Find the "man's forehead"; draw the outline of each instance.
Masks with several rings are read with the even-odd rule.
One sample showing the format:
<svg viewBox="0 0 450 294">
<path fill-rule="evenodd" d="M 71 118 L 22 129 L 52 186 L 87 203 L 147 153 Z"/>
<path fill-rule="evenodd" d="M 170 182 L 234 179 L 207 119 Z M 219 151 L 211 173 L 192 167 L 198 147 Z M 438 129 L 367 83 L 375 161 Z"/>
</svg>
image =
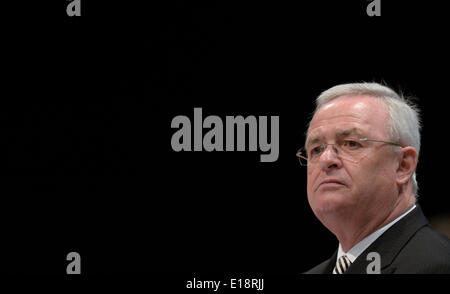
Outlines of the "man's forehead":
<svg viewBox="0 0 450 294">
<path fill-rule="evenodd" d="M 385 104 L 381 102 L 378 98 L 367 96 L 341 96 L 325 104 L 317 110 L 318 111 L 314 114 L 313 121 L 322 120 L 327 120 L 342 117 L 348 116 L 355 117 L 362 119 L 370 119 L 374 113 L 380 114 L 382 113 L 386 113 L 387 109 Z"/>
<path fill-rule="evenodd" d="M 385 129 L 388 114 L 386 106 L 376 98 L 368 96 L 342 96 L 333 100 L 326 104 L 317 111 L 313 117 L 308 130 L 308 136 L 312 135 L 317 132 L 321 133 L 329 131 L 331 129 L 336 133 L 361 132 L 368 128 L 376 128 Z"/>
<path fill-rule="evenodd" d="M 332 116 L 335 114 L 344 114 L 365 115 L 369 115 L 374 112 L 381 112 L 385 113 L 387 110 L 386 104 L 382 102 L 379 98 L 367 95 L 343 95 L 338 97 L 337 97 L 321 106 L 317 111 L 315 115 L 324 116 Z"/>
</svg>

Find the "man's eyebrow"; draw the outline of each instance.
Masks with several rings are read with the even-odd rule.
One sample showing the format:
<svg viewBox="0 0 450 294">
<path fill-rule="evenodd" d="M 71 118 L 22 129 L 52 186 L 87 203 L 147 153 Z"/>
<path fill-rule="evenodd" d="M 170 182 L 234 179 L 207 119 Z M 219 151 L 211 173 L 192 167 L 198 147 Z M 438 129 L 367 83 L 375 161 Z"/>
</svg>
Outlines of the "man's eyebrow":
<svg viewBox="0 0 450 294">
<path fill-rule="evenodd" d="M 344 137 L 355 134 L 358 135 L 362 135 L 362 131 L 360 129 L 356 128 L 351 128 L 353 129 L 348 129 L 337 132 L 337 136 L 342 137 Z"/>
<path fill-rule="evenodd" d="M 346 137 L 355 134 L 361 136 L 363 135 L 362 131 L 358 128 L 352 128 L 350 129 L 345 129 L 337 132 L 336 135 L 338 137 Z M 316 143 L 321 141 L 321 139 L 319 135 L 315 135 L 314 137 L 308 138 L 307 139 L 305 143 L 305 147 L 309 147 L 308 146 Z"/>
<path fill-rule="evenodd" d="M 320 142 L 320 140 L 321 140 L 319 136 L 315 136 L 313 137 L 312 138 L 312 139 L 307 138 L 307 139 L 305 143 L 305 148 L 309 146 L 310 145 L 314 144 L 318 142 Z"/>
</svg>

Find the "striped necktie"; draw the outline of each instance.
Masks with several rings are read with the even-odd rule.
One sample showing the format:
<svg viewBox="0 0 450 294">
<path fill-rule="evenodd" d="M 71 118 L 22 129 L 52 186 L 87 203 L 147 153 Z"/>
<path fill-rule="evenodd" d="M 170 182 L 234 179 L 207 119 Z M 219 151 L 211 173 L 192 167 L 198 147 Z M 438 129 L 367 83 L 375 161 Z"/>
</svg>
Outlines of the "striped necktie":
<svg viewBox="0 0 450 294">
<path fill-rule="evenodd" d="M 333 271 L 333 274 L 342 274 L 350 267 L 351 263 L 350 259 L 345 255 L 343 255 L 337 260 L 336 265 Z"/>
</svg>

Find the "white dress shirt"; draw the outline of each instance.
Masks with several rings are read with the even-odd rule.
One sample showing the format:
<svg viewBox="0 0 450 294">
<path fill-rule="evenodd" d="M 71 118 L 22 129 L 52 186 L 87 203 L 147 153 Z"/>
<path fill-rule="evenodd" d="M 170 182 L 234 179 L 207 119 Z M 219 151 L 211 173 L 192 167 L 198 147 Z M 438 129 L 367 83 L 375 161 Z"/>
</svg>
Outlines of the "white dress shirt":
<svg viewBox="0 0 450 294">
<path fill-rule="evenodd" d="M 363 239 L 351 248 L 348 252 L 344 252 L 342 248 L 341 244 L 339 244 L 337 257 L 337 261 L 344 253 L 350 260 L 353 263 L 360 254 L 366 249 L 379 237 L 388 229 L 397 222 L 413 210 L 416 206 L 415 204 L 414 206 L 394 220 L 384 226 L 376 231 L 372 233 Z"/>
</svg>

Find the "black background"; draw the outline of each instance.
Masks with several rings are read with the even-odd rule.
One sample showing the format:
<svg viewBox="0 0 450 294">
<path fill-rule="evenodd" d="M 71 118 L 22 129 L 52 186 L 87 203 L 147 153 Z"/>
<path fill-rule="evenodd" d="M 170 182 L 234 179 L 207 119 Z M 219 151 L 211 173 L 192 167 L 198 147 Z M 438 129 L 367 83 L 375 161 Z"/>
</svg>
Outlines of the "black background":
<svg viewBox="0 0 450 294">
<path fill-rule="evenodd" d="M 382 17 L 367 17 L 366 1 L 244 1 L 153 1 L 82 1 L 82 17 L 67 17 L 67 1 L 21 3 L 14 7 L 5 6 L 2 93 L 0 112 L 2 135 L 2 256 L 1 271 L 65 275 L 67 252 L 76 251 L 81 254 L 83 274 L 167 272 L 234 272 L 301 273 L 327 258 L 336 250 L 338 243 L 313 215 L 306 198 L 306 172 L 298 164 L 294 153 L 303 144 L 305 127 L 313 110 L 314 99 L 324 90 L 339 83 L 365 81 L 385 82 L 396 90 L 418 97 L 423 119 L 422 148 L 418 170 L 421 206 L 428 217 L 449 212 L 449 200 L 445 187 L 447 158 L 446 154 L 449 46 L 445 39 L 448 33 L 445 9 L 439 1 L 382 1 Z M 206 115 L 280 116 L 280 154 L 277 162 L 261 164 L 258 152 L 174 152 L 171 148 L 171 119 L 177 115 L 193 116 L 193 107 L 201 107 Z"/>
</svg>

